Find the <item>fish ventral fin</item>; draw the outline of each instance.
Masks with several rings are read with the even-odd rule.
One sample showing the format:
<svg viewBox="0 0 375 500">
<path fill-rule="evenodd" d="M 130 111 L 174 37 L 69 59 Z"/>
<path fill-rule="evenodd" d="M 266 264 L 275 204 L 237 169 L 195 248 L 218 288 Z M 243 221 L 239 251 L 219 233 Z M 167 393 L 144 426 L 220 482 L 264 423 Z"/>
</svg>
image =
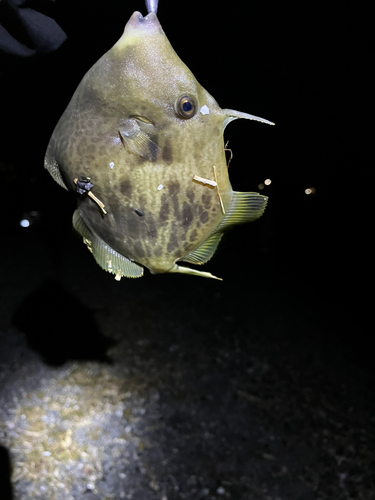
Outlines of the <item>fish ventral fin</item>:
<svg viewBox="0 0 375 500">
<path fill-rule="evenodd" d="M 214 234 L 219 232 L 220 233 L 224 231 L 233 225 L 240 224 L 253 221 L 259 218 L 263 213 L 267 205 L 268 197 L 255 192 L 233 192 L 233 196 L 224 218 L 215 230 Z"/>
<path fill-rule="evenodd" d="M 215 233 L 209 237 L 202 245 L 182 258 L 181 260 L 185 262 L 196 264 L 200 265 L 205 263 L 211 259 L 214 254 L 221 239 L 224 233 Z"/>
<path fill-rule="evenodd" d="M 142 130 L 137 119 L 133 118 L 121 120 L 119 128 L 119 133 L 126 150 L 130 153 L 144 158 L 150 161 L 156 161 L 158 154 L 160 148 L 150 137 L 147 131 Z M 154 129 L 153 125 L 142 123 L 143 128 L 150 128 L 150 132 Z"/>
<path fill-rule="evenodd" d="M 87 227 L 78 210 L 76 210 L 73 215 L 73 227 L 82 237 L 84 242 L 92 253 L 96 261 L 102 269 L 115 275 L 115 280 L 120 280 L 122 276 L 129 278 L 137 278 L 143 276 L 144 269 L 140 266 L 131 261 L 117 252 L 96 235 Z"/>
<path fill-rule="evenodd" d="M 200 271 L 194 269 L 181 266 L 176 265 L 175 263 L 171 270 L 167 271 L 170 273 L 175 273 L 184 274 L 214 279 L 222 281 L 222 278 L 217 277 L 208 272 L 204 272 Z"/>
</svg>

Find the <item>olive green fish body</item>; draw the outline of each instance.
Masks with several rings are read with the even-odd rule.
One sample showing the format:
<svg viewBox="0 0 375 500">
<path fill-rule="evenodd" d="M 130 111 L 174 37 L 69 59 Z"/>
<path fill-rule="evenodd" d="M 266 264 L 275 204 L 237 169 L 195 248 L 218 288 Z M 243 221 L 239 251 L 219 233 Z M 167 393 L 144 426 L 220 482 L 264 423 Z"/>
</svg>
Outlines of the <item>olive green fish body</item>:
<svg viewBox="0 0 375 500">
<path fill-rule="evenodd" d="M 213 278 L 211 274 L 179 266 L 178 260 L 199 264 L 208 261 L 215 251 L 223 232 L 229 225 L 255 219 L 261 215 L 266 205 L 266 198 L 256 193 L 234 193 L 230 184 L 224 149 L 223 131 L 227 123 L 236 118 L 262 119 L 230 110 L 222 110 L 214 99 L 197 81 L 191 72 L 175 53 L 161 27 L 154 12 L 145 17 L 136 11 L 131 17 L 120 40 L 85 75 L 55 129 L 46 152 L 45 166 L 60 185 L 76 193 L 78 179 L 91 179 L 93 196 L 77 195 L 78 207 L 73 218 L 73 224 L 100 265 L 118 278 L 122 276 L 135 277 L 142 276 L 144 266 L 154 273 L 179 272 Z"/>
</svg>

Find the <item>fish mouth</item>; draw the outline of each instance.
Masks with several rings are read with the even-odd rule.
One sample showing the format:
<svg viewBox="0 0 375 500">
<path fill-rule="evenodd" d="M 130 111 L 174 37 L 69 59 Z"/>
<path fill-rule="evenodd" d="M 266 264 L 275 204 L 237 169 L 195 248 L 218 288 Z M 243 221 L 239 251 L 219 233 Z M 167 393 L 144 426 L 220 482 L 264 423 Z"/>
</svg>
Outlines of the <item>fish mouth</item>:
<svg viewBox="0 0 375 500">
<path fill-rule="evenodd" d="M 124 30 L 139 30 L 147 32 L 157 31 L 161 30 L 161 26 L 155 12 L 151 12 L 144 16 L 138 11 L 135 11 L 130 18 Z"/>
<path fill-rule="evenodd" d="M 144 16 L 138 11 L 135 11 L 131 16 L 126 25 L 123 34 L 114 47 L 121 50 L 128 44 L 133 45 L 140 42 L 145 43 L 150 43 L 150 37 L 154 37 L 160 34 L 165 35 L 155 12 L 151 12 Z"/>
</svg>

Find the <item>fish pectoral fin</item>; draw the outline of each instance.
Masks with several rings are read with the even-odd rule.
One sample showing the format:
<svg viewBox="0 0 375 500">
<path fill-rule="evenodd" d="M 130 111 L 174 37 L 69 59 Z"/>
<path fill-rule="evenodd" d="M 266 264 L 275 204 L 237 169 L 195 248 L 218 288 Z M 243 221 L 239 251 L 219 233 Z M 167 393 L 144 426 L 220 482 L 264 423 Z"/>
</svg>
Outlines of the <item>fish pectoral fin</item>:
<svg viewBox="0 0 375 500">
<path fill-rule="evenodd" d="M 142 157 L 150 161 L 156 161 L 158 154 L 160 148 L 150 137 L 148 133 L 141 129 L 138 119 L 130 118 L 122 121 L 119 128 L 120 137 L 127 151 L 132 154 Z M 154 127 L 151 125 L 147 125 L 146 123 L 145 127 Z"/>
<path fill-rule="evenodd" d="M 206 278 L 210 278 L 222 281 L 222 278 L 217 277 L 208 272 L 204 272 L 200 271 L 194 269 L 181 266 L 176 265 L 175 263 L 171 270 L 167 271 L 170 273 L 175 273 L 184 274 L 202 277 Z"/>
<path fill-rule="evenodd" d="M 92 253 L 96 261 L 102 269 L 115 275 L 115 280 L 120 280 L 122 276 L 130 278 L 137 278 L 143 276 L 144 269 L 140 266 L 120 254 L 112 248 L 90 230 L 83 220 L 78 210 L 76 210 L 73 215 L 73 227 L 82 237 L 84 242 Z"/>
<path fill-rule="evenodd" d="M 268 197 L 255 192 L 233 192 L 233 196 L 224 218 L 215 231 L 215 233 L 223 231 L 233 225 L 240 224 L 253 221 L 259 218 L 263 213 L 267 205 Z"/>
<path fill-rule="evenodd" d="M 214 254 L 221 239 L 224 233 L 215 233 L 208 238 L 204 243 L 195 250 L 191 252 L 187 255 L 181 259 L 182 261 L 195 264 L 203 264 L 210 260 Z"/>
</svg>

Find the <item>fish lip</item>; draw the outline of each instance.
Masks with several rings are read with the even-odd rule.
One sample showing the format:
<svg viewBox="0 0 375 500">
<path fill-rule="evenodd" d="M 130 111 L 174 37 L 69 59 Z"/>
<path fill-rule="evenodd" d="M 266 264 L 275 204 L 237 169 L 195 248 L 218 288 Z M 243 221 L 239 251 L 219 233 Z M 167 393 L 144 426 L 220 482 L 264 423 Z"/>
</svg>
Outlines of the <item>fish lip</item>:
<svg viewBox="0 0 375 500">
<path fill-rule="evenodd" d="M 130 18 L 126 25 L 134 29 L 144 29 L 148 30 L 153 29 L 160 29 L 161 27 L 160 23 L 155 13 L 151 12 L 144 16 L 138 11 L 135 11 Z"/>
</svg>

